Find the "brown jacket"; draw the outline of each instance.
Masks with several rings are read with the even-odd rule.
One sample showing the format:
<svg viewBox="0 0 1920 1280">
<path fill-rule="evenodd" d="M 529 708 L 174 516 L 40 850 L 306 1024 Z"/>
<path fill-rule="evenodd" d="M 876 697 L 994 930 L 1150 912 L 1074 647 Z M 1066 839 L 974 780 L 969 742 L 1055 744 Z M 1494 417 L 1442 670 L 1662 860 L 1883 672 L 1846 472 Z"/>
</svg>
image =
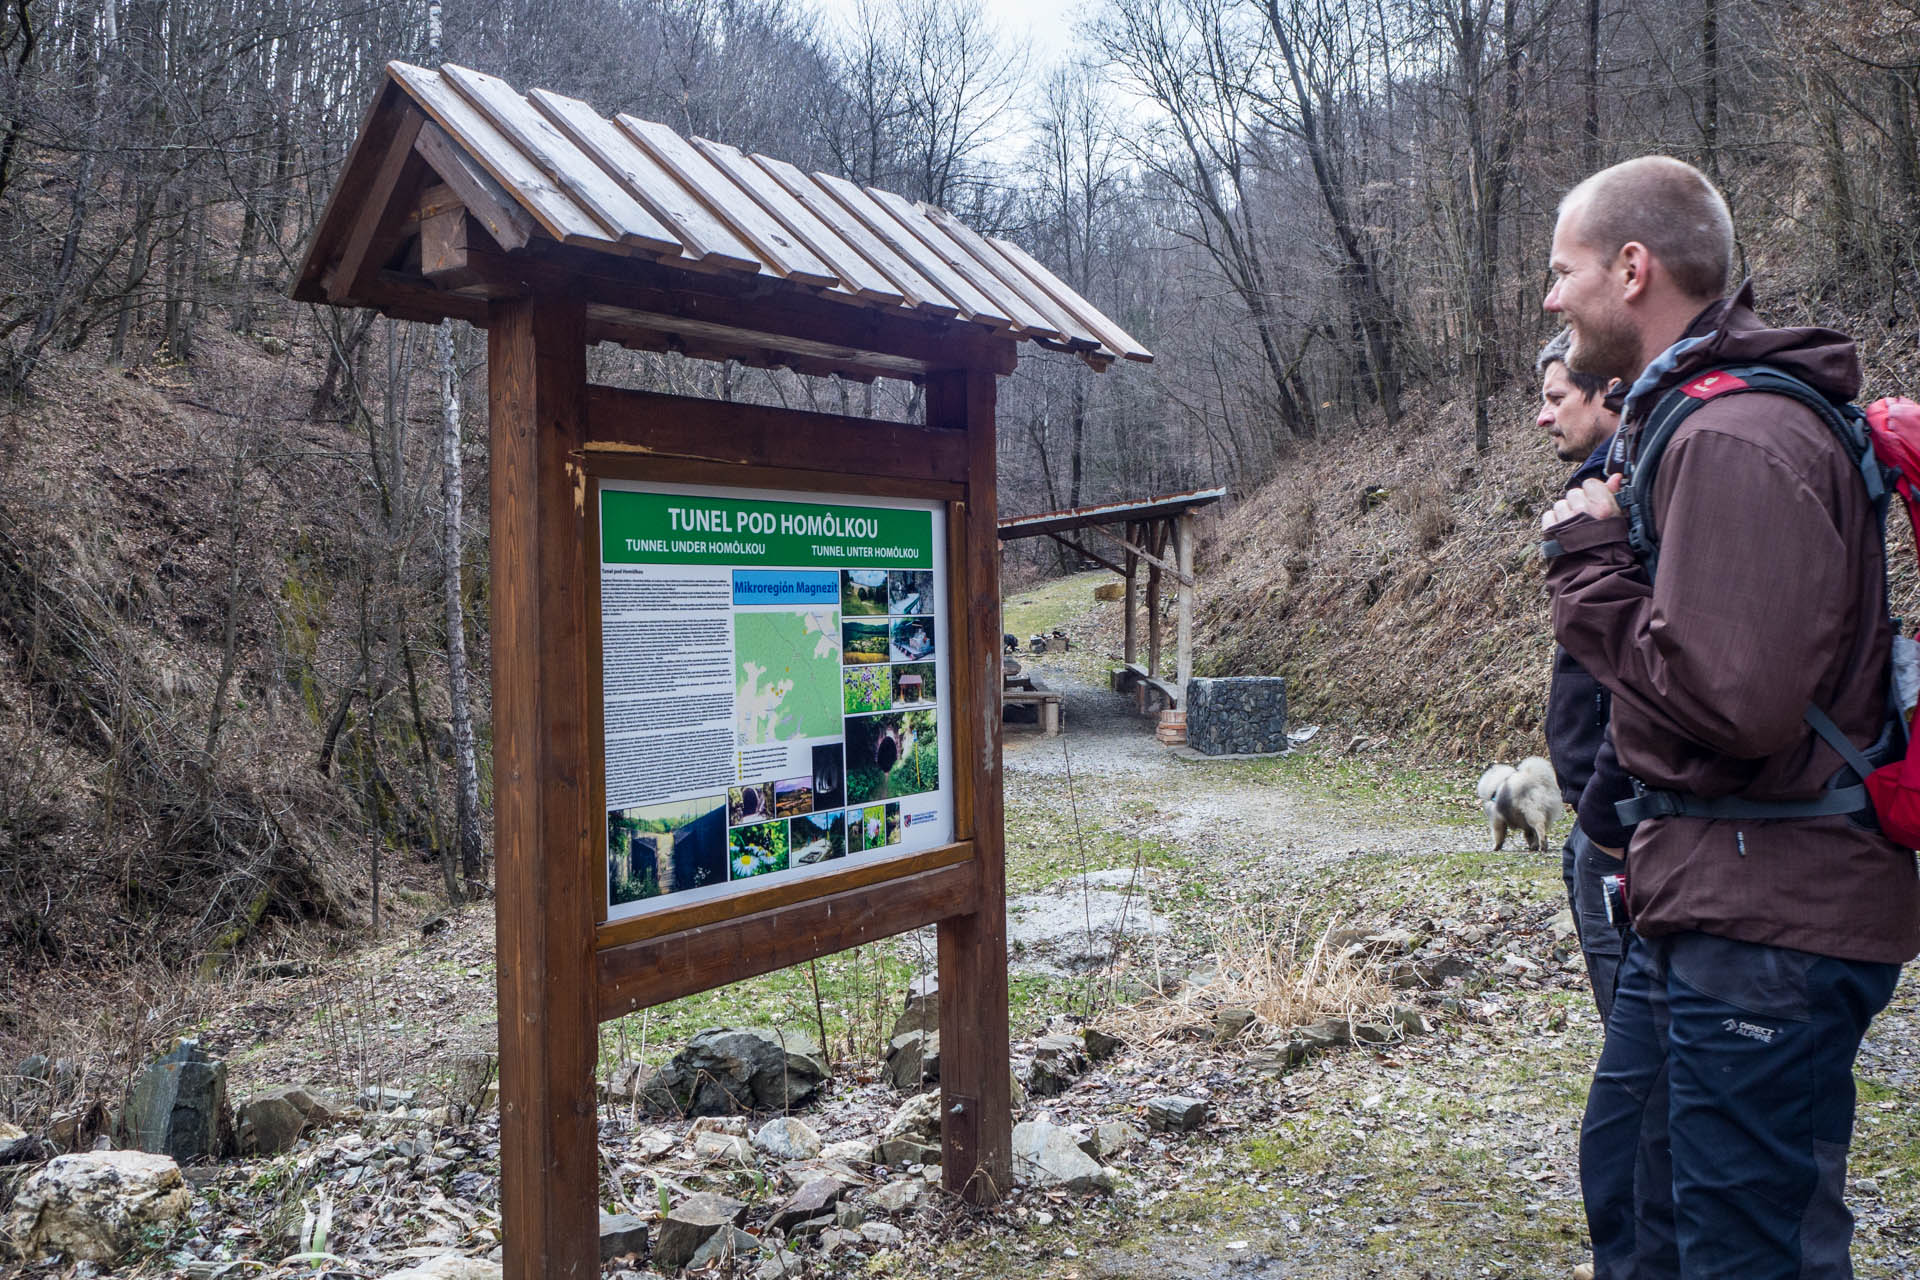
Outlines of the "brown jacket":
<svg viewBox="0 0 1920 1280">
<path fill-rule="evenodd" d="M 1659 465 L 1650 509 L 1662 552 L 1653 586 L 1626 543 L 1626 519 L 1578 516 L 1546 532 L 1561 550 L 1547 564 L 1559 643 L 1614 693 L 1613 741 L 1625 769 L 1653 789 L 1767 800 L 1814 798 L 1843 763 L 1801 720 L 1809 701 L 1825 709 L 1855 744 L 1869 744 L 1883 727 L 1890 632 L 1883 603 L 1883 546 L 1864 484 L 1830 428 L 1807 408 L 1778 395 L 1735 393 L 1707 399 L 1677 430 Z M 1629 896 L 1635 929 L 1646 936 L 1695 931 L 1852 960 L 1900 963 L 1920 953 L 1920 880 L 1913 855 L 1845 816 L 1804 820 L 1651 819 L 1638 825 L 1629 852 Z M 1828 329 L 1766 329 L 1752 312 L 1750 286 L 1701 314 L 1686 336 L 1637 381 L 1622 423 L 1630 450 L 1659 395 L 1721 365 L 1765 362 L 1843 400 L 1857 396 L 1861 377 L 1852 341 Z"/>
</svg>

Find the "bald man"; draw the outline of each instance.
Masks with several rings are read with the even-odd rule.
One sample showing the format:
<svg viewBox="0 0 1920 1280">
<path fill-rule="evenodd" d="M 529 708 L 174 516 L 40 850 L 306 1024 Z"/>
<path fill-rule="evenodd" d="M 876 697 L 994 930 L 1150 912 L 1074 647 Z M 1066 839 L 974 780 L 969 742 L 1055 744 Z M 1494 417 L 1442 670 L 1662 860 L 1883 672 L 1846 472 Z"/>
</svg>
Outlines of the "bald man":
<svg viewBox="0 0 1920 1280">
<path fill-rule="evenodd" d="M 1636 549 L 1616 494 L 1623 476 L 1589 480 L 1543 517 L 1556 639 L 1613 694 L 1612 744 L 1643 793 L 1621 815 L 1639 819 L 1628 848 L 1625 897 L 1633 928 L 1581 1134 L 1581 1172 L 1597 1277 L 1849 1277 L 1852 1218 L 1842 1201 L 1854 1106 L 1852 1063 L 1871 1018 L 1888 1002 L 1902 964 L 1920 951 L 1920 881 L 1912 855 L 1881 836 L 1859 789 L 1863 753 L 1884 731 L 1891 627 L 1885 608 L 1883 541 L 1859 470 L 1816 401 L 1847 402 L 1859 392 L 1860 372 L 1852 341 L 1826 328 L 1768 329 L 1754 312 L 1750 285 L 1728 296 L 1733 227 L 1723 199 L 1701 172 L 1675 159 L 1646 156 L 1591 176 L 1563 200 L 1554 233 L 1547 309 L 1567 322 L 1569 369 L 1628 383 L 1616 465 L 1635 475 L 1650 424 L 1684 410 L 1651 483 L 1630 485 L 1648 540 Z"/>
</svg>

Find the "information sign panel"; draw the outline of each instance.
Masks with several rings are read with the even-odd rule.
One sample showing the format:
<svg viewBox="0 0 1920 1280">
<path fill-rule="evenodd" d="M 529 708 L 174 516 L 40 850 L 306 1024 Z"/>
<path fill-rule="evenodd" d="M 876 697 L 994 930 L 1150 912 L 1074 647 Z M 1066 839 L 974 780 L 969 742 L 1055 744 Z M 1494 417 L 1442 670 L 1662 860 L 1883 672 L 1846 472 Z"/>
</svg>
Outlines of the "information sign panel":
<svg viewBox="0 0 1920 1280">
<path fill-rule="evenodd" d="M 935 848 L 954 838 L 945 503 L 932 501 L 603 480 L 598 483 L 607 868 L 605 921 L 772 884 L 826 874 L 856 859 L 873 860 Z"/>
</svg>

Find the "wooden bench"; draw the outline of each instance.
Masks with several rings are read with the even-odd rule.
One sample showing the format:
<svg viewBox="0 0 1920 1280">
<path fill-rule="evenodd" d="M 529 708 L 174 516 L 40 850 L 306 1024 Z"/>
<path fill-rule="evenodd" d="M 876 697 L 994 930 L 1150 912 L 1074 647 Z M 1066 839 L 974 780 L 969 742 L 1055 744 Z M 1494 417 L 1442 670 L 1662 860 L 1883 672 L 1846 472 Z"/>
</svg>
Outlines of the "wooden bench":
<svg viewBox="0 0 1920 1280">
<path fill-rule="evenodd" d="M 1030 690 L 1006 689 L 1002 694 L 1003 708 L 1010 704 L 1034 705 L 1038 713 L 1038 725 L 1046 736 L 1058 736 L 1061 731 L 1061 693 L 1036 687 Z"/>
</svg>

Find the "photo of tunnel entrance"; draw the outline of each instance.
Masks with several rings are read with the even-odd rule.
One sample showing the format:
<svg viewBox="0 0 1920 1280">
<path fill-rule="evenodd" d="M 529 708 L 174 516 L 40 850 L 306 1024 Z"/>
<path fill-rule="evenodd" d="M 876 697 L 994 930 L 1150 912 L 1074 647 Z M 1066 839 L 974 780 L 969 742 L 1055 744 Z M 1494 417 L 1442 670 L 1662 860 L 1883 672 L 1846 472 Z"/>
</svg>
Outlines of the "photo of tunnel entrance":
<svg viewBox="0 0 1920 1280">
<path fill-rule="evenodd" d="M 935 712 L 923 710 L 854 717 L 846 719 L 847 799 L 853 805 L 938 790 L 940 780 L 940 764 Z"/>
</svg>

